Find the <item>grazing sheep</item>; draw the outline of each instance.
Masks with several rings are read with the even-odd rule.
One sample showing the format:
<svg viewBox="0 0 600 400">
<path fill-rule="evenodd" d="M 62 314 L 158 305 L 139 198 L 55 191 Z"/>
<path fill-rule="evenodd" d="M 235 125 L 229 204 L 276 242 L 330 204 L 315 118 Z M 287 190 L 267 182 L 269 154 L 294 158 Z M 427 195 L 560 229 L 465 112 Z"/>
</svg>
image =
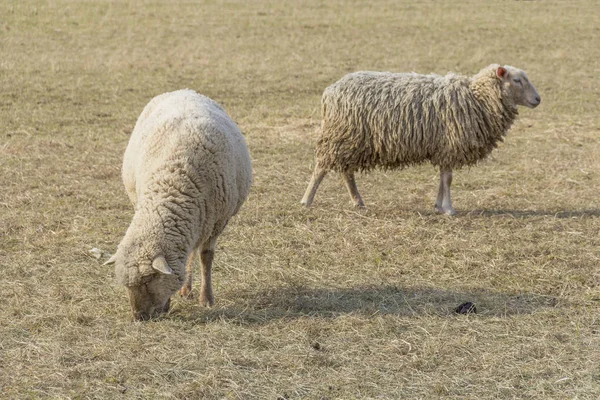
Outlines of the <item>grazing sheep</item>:
<svg viewBox="0 0 600 400">
<path fill-rule="evenodd" d="M 533 108 L 540 104 L 540 97 L 522 69 L 492 64 L 471 77 L 450 73 L 444 76 L 409 73 L 359 72 L 349 74 L 324 90 L 322 98 L 322 132 L 317 142 L 314 172 L 301 203 L 310 207 L 320 183 L 330 169 L 342 173 L 349 193 L 356 206 L 364 206 L 353 176 L 356 171 L 368 171 L 376 167 L 386 169 L 401 168 L 429 160 L 432 164 L 440 167 L 440 184 L 435 206 L 437 212 L 454 215 L 450 194 L 453 169 L 474 164 L 488 155 L 504 137 L 518 114 L 517 105 Z"/>
<path fill-rule="evenodd" d="M 122 174 L 127 193 L 135 208 L 133 219 L 116 252 L 106 264 L 114 263 L 117 280 L 128 288 L 133 316 L 135 320 L 145 320 L 168 310 L 171 296 L 180 288 L 183 295 L 191 293 L 193 254 L 200 255 L 203 277 L 199 301 L 204 305 L 214 304 L 211 281 L 211 269 L 216 241 L 231 217 L 236 214 L 247 197 L 252 181 L 251 161 L 245 141 L 239 129 L 219 104 L 191 90 L 181 90 L 160 95 L 151 100 L 138 119 L 124 155 Z"/>
</svg>

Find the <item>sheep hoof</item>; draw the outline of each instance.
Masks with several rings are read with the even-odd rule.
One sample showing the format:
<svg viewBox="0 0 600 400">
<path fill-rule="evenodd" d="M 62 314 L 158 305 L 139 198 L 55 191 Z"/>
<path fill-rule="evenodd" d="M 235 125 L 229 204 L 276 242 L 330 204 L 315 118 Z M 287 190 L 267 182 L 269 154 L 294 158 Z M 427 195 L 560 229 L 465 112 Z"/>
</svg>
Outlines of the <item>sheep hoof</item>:
<svg viewBox="0 0 600 400">
<path fill-rule="evenodd" d="M 200 304 L 201 306 L 209 308 L 213 306 L 214 304 L 214 299 L 211 297 L 203 296 L 200 300 Z"/>
<path fill-rule="evenodd" d="M 455 216 L 456 214 L 455 210 L 452 208 L 445 209 L 439 206 L 435 205 L 434 207 L 436 212 L 440 214 L 443 214 L 451 216 Z"/>
<path fill-rule="evenodd" d="M 182 297 L 188 299 L 193 299 L 194 297 L 194 295 L 191 288 L 185 286 L 181 288 L 179 292 Z"/>
</svg>

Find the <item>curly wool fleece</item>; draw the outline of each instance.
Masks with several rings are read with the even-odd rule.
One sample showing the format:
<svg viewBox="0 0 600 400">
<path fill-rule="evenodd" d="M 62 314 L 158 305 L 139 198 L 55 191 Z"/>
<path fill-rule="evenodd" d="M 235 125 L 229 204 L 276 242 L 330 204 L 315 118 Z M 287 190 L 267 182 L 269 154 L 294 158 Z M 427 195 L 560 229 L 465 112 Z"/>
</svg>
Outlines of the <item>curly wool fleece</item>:
<svg viewBox="0 0 600 400">
<path fill-rule="evenodd" d="M 497 65 L 491 65 L 472 77 L 450 73 L 445 76 L 409 73 L 359 72 L 347 75 L 324 91 L 322 99 L 322 133 L 316 144 L 316 162 L 323 169 L 341 172 L 349 170 L 367 171 L 376 167 L 387 169 L 403 167 L 428 161 L 437 166 L 455 168 L 474 164 L 489 154 L 504 137 L 518 114 L 516 105 L 509 102 L 502 94 L 502 86 L 496 75 Z"/>
<path fill-rule="evenodd" d="M 210 266 L 216 241 L 231 217 L 237 213 L 248 195 L 252 180 L 252 168 L 249 154 L 243 135 L 222 107 L 214 101 L 191 90 L 181 90 L 160 95 L 150 101 L 138 119 L 124 156 L 122 173 L 124 185 L 135 210 L 132 221 L 114 256 L 106 263 L 115 263 L 115 273 L 118 281 L 129 288 L 134 319 L 143 319 L 167 309 L 170 296 L 181 287 L 185 279 L 191 287 L 191 271 L 186 275 L 186 263 L 192 252 L 203 252 L 203 293 L 207 303 L 212 303 L 212 290 L 210 286 Z"/>
</svg>

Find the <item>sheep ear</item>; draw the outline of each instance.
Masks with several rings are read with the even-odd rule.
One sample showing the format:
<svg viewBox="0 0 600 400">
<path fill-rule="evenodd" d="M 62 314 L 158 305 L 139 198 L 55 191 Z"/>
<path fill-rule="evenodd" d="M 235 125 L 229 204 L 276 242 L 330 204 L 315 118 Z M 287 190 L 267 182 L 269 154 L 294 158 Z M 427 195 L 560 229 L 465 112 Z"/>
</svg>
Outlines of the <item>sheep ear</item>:
<svg viewBox="0 0 600 400">
<path fill-rule="evenodd" d="M 159 256 L 153 260 L 152 265 L 153 269 L 154 269 L 159 272 L 164 274 L 169 275 L 173 274 L 173 270 L 168 266 L 166 259 L 162 256 Z"/>
<path fill-rule="evenodd" d="M 498 77 L 501 78 L 506 78 L 506 77 L 508 73 L 507 69 L 501 66 L 499 67 L 498 67 L 496 72 Z"/>
<path fill-rule="evenodd" d="M 109 265 L 115 264 L 117 258 L 117 254 L 115 253 L 103 264 L 104 266 Z"/>
</svg>

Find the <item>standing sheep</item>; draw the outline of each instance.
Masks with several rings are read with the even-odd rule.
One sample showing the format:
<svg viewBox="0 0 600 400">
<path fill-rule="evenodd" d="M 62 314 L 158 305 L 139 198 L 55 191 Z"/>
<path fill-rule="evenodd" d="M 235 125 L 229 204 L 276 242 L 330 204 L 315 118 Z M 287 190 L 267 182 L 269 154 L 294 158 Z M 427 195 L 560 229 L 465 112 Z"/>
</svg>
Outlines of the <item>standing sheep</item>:
<svg viewBox="0 0 600 400">
<path fill-rule="evenodd" d="M 518 114 L 517 105 L 534 108 L 540 104 L 540 97 L 522 69 L 492 64 L 471 77 L 450 73 L 445 76 L 409 73 L 361 72 L 352 73 L 325 89 L 322 98 L 322 131 L 316 146 L 315 169 L 301 204 L 310 206 L 320 183 L 330 169 L 341 173 L 354 204 L 360 207 L 364 206 L 353 176 L 356 171 L 368 171 L 376 167 L 387 169 L 401 168 L 429 160 L 432 164 L 440 167 L 440 184 L 435 206 L 437 212 L 454 215 L 450 194 L 453 169 L 474 164 L 488 155 L 504 137 Z"/>
<path fill-rule="evenodd" d="M 115 264 L 116 279 L 128 288 L 133 317 L 137 320 L 145 320 L 168 310 L 171 297 L 179 288 L 184 296 L 191 292 L 194 253 L 200 256 L 202 268 L 200 303 L 208 306 L 214 304 L 211 281 L 211 269 L 216 241 L 231 217 L 237 213 L 247 197 L 252 182 L 252 167 L 246 143 L 239 129 L 219 104 L 191 90 L 181 90 L 160 95 L 151 100 L 138 119 L 124 155 L 122 174 L 127 193 L 135 208 L 133 219 L 116 252 L 106 264 Z"/>
</svg>

